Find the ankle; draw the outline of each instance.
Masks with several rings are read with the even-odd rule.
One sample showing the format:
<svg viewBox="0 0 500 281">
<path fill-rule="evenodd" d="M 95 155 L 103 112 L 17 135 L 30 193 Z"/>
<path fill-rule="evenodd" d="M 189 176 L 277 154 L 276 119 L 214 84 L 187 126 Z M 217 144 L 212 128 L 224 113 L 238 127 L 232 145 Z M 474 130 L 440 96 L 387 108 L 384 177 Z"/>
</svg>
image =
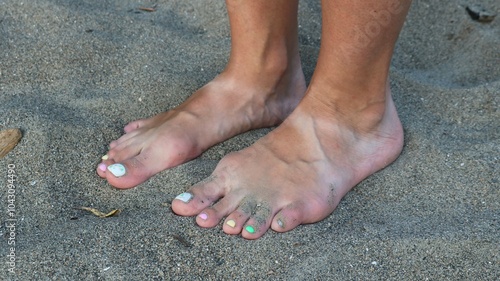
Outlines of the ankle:
<svg viewBox="0 0 500 281">
<path fill-rule="evenodd" d="M 229 77 L 233 77 L 238 84 L 246 84 L 246 82 L 251 85 L 257 85 L 259 84 L 263 86 L 268 85 L 275 85 L 280 81 L 287 71 L 288 64 L 288 60 L 279 60 L 274 58 L 267 61 L 259 61 L 243 62 L 240 60 L 230 60 L 223 73 L 225 73 Z"/>
<path fill-rule="evenodd" d="M 369 132 L 380 127 L 381 123 L 385 120 L 389 110 L 395 110 L 390 90 L 388 86 L 384 87 L 374 87 L 371 89 L 365 86 L 348 88 L 320 86 L 312 84 L 309 87 L 310 94 L 306 96 L 312 96 L 314 104 L 310 106 L 315 109 L 315 114 L 320 114 L 330 120 L 336 120 L 350 127 L 355 131 L 362 132 Z"/>
</svg>

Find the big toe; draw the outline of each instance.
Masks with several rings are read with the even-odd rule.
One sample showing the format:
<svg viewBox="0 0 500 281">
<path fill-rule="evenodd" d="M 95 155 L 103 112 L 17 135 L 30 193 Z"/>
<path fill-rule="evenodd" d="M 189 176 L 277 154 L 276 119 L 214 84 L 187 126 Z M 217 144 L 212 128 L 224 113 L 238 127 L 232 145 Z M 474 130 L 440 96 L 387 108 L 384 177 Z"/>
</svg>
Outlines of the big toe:
<svg viewBox="0 0 500 281">
<path fill-rule="evenodd" d="M 97 169 L 100 176 L 102 173 L 109 183 L 116 188 L 125 189 L 134 187 L 144 182 L 159 171 L 152 170 L 152 166 L 143 163 L 143 162 L 139 154 L 138 156 L 116 163 L 110 162 L 109 166 L 104 162 L 98 165 Z"/>
<path fill-rule="evenodd" d="M 206 209 L 220 199 L 224 195 L 224 191 L 215 176 L 212 175 L 208 178 L 193 186 L 187 191 L 179 195 L 173 200 L 172 205 L 172 210 L 177 214 L 183 216 L 194 216 L 200 214 L 202 210 Z"/>
</svg>

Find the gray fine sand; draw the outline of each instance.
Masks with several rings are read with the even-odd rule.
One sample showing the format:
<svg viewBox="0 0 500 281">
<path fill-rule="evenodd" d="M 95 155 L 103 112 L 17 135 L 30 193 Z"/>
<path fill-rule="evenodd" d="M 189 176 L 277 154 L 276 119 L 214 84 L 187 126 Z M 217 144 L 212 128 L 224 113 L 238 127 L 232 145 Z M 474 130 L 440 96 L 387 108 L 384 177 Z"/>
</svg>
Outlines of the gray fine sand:
<svg viewBox="0 0 500 281">
<path fill-rule="evenodd" d="M 270 231 L 256 242 L 224 234 L 220 228 L 202 229 L 196 226 L 193 218 L 177 217 L 170 209 L 171 200 L 191 185 L 209 175 L 224 154 L 244 148 L 267 133 L 269 129 L 249 132 L 214 147 L 194 161 L 161 173 L 135 189 L 122 191 L 114 189 L 96 175 L 95 168 L 110 141 L 121 136 L 123 126 L 133 120 L 148 117 L 177 105 L 224 69 L 230 48 L 228 21 L 223 1 L 197 1 L 63 0 L 0 0 L 0 128 L 21 128 L 24 136 L 16 148 L 0 161 L 0 280 L 500 280 L 500 202 L 499 181 L 500 113 L 500 16 L 490 23 L 474 22 L 464 9 L 474 0 L 433 1 L 415 0 L 396 48 L 391 68 L 393 94 L 405 129 L 405 150 L 395 163 L 364 181 L 345 197 L 333 215 L 316 224 L 302 226 L 283 235 Z M 311 77 L 319 50 L 321 21 L 320 1 L 300 2 L 300 36 L 301 54 L 307 79 Z M 74 207 L 93 207 L 105 212 L 122 208 L 119 216 L 101 219 Z M 14 209 L 9 211 L 9 166 L 16 175 Z M 476 0 L 491 11 L 498 12 L 500 7 L 496 0 Z M 155 12 L 139 11 L 137 7 L 150 7 L 157 3 Z"/>
</svg>

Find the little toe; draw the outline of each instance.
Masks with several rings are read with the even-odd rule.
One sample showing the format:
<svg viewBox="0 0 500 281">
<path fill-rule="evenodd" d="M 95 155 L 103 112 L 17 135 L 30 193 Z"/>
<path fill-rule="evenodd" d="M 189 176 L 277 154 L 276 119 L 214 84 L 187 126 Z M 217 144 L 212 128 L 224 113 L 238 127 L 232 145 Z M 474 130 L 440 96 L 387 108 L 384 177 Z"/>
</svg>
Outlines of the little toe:
<svg viewBox="0 0 500 281">
<path fill-rule="evenodd" d="M 275 215 L 272 221 L 271 226 L 272 229 L 277 232 L 285 232 L 293 229 L 302 223 L 303 223 L 304 208 L 301 204 L 295 203 L 297 204 L 292 204 L 285 207 Z"/>
<path fill-rule="evenodd" d="M 129 123 L 124 127 L 124 131 L 125 133 L 129 133 L 141 127 L 142 127 L 145 122 L 145 119 L 141 119 Z"/>
</svg>

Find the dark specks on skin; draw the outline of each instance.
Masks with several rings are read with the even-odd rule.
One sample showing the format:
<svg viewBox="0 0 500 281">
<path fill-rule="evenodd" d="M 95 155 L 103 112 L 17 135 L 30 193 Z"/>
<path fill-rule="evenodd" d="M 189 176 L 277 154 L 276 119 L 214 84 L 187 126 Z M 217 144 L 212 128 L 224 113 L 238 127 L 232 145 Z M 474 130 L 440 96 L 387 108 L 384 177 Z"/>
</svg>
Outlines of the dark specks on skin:
<svg viewBox="0 0 500 281">
<path fill-rule="evenodd" d="M 329 191 L 328 200 L 328 204 L 332 206 L 335 204 L 334 200 L 336 197 L 336 188 L 332 182 L 329 186 Z"/>
<path fill-rule="evenodd" d="M 256 206 L 254 217 L 254 218 L 258 224 L 259 225 L 264 225 L 271 215 L 271 209 L 269 205 L 265 203 L 261 203 Z"/>
<path fill-rule="evenodd" d="M 240 210 L 244 213 L 248 215 L 252 215 L 254 212 L 257 205 L 256 201 L 253 199 L 245 198 L 242 201 L 241 205 L 240 203 Z"/>
</svg>

